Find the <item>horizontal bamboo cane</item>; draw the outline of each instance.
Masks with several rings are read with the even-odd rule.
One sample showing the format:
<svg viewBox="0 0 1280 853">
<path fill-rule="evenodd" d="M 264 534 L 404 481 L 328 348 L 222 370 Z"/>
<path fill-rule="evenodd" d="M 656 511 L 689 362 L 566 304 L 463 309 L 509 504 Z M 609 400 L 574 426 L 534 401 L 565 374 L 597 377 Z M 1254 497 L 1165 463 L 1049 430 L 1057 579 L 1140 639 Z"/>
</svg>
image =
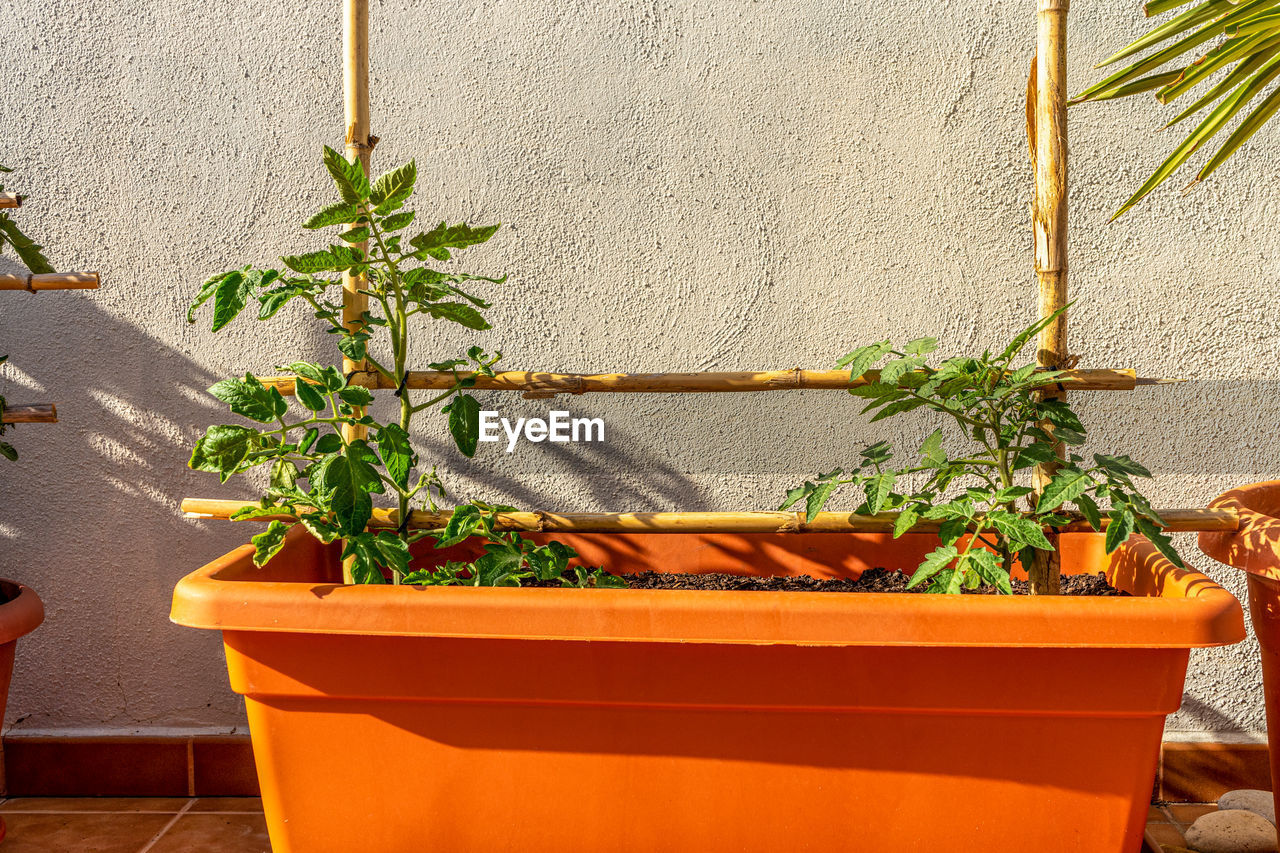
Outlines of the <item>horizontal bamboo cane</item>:
<svg viewBox="0 0 1280 853">
<path fill-rule="evenodd" d="M 762 391 L 820 389 L 839 390 L 876 381 L 880 371 L 869 371 L 851 382 L 848 371 L 798 369 L 777 371 L 735 372 L 612 374 L 563 374 L 528 371 L 511 371 L 498 373 L 491 377 L 479 374 L 459 373 L 464 377 L 474 376 L 476 390 L 524 391 L 527 398 L 541 398 L 563 393 L 580 394 L 596 392 L 635 393 L 757 392 Z M 1183 380 L 1138 378 L 1133 370 L 1102 370 L 1068 370 L 1056 383 L 1075 390 L 1132 390 L 1139 385 L 1166 384 Z M 409 373 L 406 387 L 410 389 L 447 390 L 454 386 L 456 379 L 452 372 L 414 371 Z M 393 389 L 394 385 L 385 376 L 373 371 L 359 371 L 351 376 L 350 383 L 373 389 Z M 288 396 L 294 393 L 294 376 L 281 377 L 262 377 L 261 381 Z"/>
<path fill-rule="evenodd" d="M 19 208 L 22 202 L 22 198 L 18 193 L 4 192 L 0 194 L 0 209 L 8 209 Z"/>
<path fill-rule="evenodd" d="M 75 272 L 68 273 L 32 274 L 28 275 L 0 274 L 0 291 L 23 290 L 33 292 L 52 290 L 72 290 L 95 289 L 99 288 L 99 275 L 95 272 Z"/>
<path fill-rule="evenodd" d="M 3 412 L 2 423 L 56 423 L 58 419 L 55 404 L 38 404 L 36 405 L 6 406 Z"/>
<path fill-rule="evenodd" d="M 785 512 L 665 512 L 643 513 L 575 513 L 516 512 L 498 514 L 498 529 L 536 532 L 619 533 L 810 533 L 891 532 L 898 513 L 889 513 L 867 516 L 835 512 L 822 512 L 811 522 L 805 523 L 803 513 Z M 1234 510 L 1202 509 L 1172 509 L 1159 511 L 1171 532 L 1239 529 L 1238 516 Z M 182 511 L 192 517 L 227 519 L 242 508 L 258 506 L 254 503 L 230 500 L 186 498 L 181 502 Z M 422 529 L 442 528 L 448 521 L 452 512 L 413 511 L 408 527 Z M 369 527 L 387 529 L 398 528 L 398 513 L 395 509 L 375 508 Z M 916 532 L 937 532 L 939 521 L 921 521 L 910 529 Z M 1061 529 L 1068 531 L 1092 530 L 1085 521 L 1079 521 Z"/>
</svg>

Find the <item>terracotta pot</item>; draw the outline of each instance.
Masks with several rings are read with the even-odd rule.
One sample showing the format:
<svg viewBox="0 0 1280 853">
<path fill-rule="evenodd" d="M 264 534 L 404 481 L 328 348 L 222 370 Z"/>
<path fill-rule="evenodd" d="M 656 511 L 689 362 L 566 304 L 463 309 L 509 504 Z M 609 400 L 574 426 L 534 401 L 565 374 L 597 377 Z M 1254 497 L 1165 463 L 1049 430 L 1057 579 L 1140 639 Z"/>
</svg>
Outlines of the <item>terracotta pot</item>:
<svg viewBox="0 0 1280 853">
<path fill-rule="evenodd" d="M 1249 612 L 1260 649 L 1272 777 L 1277 806 L 1280 811 L 1280 794 L 1274 782 L 1280 778 L 1280 480 L 1247 485 L 1227 492 L 1212 502 L 1211 507 L 1235 509 L 1241 518 L 1238 531 L 1202 532 L 1199 536 L 1200 549 L 1215 560 L 1246 571 L 1248 575 Z"/>
<path fill-rule="evenodd" d="M 42 623 L 44 616 L 43 604 L 34 591 L 16 582 L 0 579 L 0 626 L 0 721 L 4 716 L 15 659 L 16 642 L 21 637 L 29 633 Z M 5 825 L 0 817 L 0 841 L 5 837 Z M 4 777 L 0 773 L 0 782 Z"/>
<path fill-rule="evenodd" d="M 1189 648 L 1234 643 L 1244 637 L 1241 607 L 1226 591 L 1199 573 L 1176 569 L 1137 537 L 1108 559 L 1097 534 L 1063 536 L 1065 569 L 1103 571 L 1136 599 L 679 591 L 377 587 L 339 585 L 336 553 L 297 530 L 266 570 L 251 566 L 252 547 L 241 547 L 180 581 L 171 617 L 180 624 L 223 631 L 231 685 L 244 695 L 274 851 L 653 851 L 1026 850 L 1138 851 L 1166 714 L 1179 707 Z M 557 536 L 611 570 L 853 575 L 870 566 L 911 568 L 937 542 L 932 536 L 794 535 L 617 534 Z"/>
</svg>

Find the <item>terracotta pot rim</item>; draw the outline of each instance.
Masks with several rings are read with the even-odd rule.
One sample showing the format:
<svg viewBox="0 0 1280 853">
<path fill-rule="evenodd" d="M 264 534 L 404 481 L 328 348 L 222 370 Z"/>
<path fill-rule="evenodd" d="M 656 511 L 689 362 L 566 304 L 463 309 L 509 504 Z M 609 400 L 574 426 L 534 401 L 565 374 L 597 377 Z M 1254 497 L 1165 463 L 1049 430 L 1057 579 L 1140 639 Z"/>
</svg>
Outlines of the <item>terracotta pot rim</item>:
<svg viewBox="0 0 1280 853">
<path fill-rule="evenodd" d="M 1204 553 L 1217 561 L 1252 574 L 1280 581 L 1280 480 L 1253 483 L 1228 490 L 1211 502 L 1210 508 L 1233 509 L 1239 514 L 1240 526 L 1236 531 L 1201 532 L 1198 538 L 1199 547 Z"/>
<path fill-rule="evenodd" d="M 1113 555 L 1093 563 L 1136 597 L 935 596 L 918 594 L 645 590 L 390 587 L 265 580 L 252 563 L 253 546 L 241 546 L 182 579 L 175 588 L 171 620 L 185 626 L 221 630 L 419 637 L 854 646 L 1181 648 L 1234 644 L 1244 638 L 1243 612 L 1235 598 L 1203 573 L 1175 568 L 1142 537 L 1134 537 Z M 319 544 L 297 529 L 285 546 L 306 558 Z M 1101 556 L 1101 534 L 1072 534 L 1088 538 L 1087 548 Z"/>
<path fill-rule="evenodd" d="M 11 642 L 31 632 L 43 622 L 44 616 L 43 603 L 34 590 L 16 581 L 0 578 L 0 595 L 8 599 L 0 604 L 0 644 Z"/>
</svg>

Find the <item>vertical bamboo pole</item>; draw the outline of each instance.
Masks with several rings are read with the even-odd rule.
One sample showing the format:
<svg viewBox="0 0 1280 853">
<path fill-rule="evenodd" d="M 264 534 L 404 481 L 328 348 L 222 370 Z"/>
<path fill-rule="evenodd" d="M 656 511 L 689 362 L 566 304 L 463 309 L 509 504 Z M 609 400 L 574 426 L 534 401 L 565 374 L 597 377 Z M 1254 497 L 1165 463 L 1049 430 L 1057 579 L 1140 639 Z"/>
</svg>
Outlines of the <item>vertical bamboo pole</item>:
<svg viewBox="0 0 1280 853">
<path fill-rule="evenodd" d="M 359 161 L 368 175 L 370 170 L 371 146 L 369 81 L 369 57 L 368 0 L 343 0 L 343 78 L 345 134 L 345 154 L 349 161 Z M 343 323 L 350 331 L 362 327 L 361 318 L 367 309 L 368 298 L 359 291 L 365 287 L 365 275 L 356 276 L 343 274 Z M 364 438 L 368 432 L 364 426 L 342 425 L 342 435 L 348 441 Z M 365 367 L 363 361 L 355 361 L 343 356 L 343 369 L 346 376 Z M 352 583 L 351 559 L 343 562 L 343 582 Z M 355 244 L 362 251 L 367 250 L 367 243 Z"/>
<path fill-rule="evenodd" d="M 1068 239 L 1066 73 L 1066 37 L 1069 0 L 1038 0 L 1035 124 L 1035 199 L 1033 211 L 1036 274 L 1038 283 L 1040 317 L 1048 317 L 1067 303 L 1067 243 Z M 1064 313 L 1045 328 L 1039 336 L 1037 358 L 1042 367 L 1056 369 L 1067 368 L 1067 319 Z M 1043 556 L 1029 569 L 1032 594 L 1057 594 L 1060 589 L 1060 555 L 1055 551 L 1037 553 Z M 1034 479 L 1037 490 L 1044 487 L 1058 467 L 1054 462 L 1036 467 Z M 1064 453 L 1060 444 L 1056 449 L 1060 458 Z M 1059 399 L 1064 395 L 1057 391 L 1051 395 Z"/>
</svg>

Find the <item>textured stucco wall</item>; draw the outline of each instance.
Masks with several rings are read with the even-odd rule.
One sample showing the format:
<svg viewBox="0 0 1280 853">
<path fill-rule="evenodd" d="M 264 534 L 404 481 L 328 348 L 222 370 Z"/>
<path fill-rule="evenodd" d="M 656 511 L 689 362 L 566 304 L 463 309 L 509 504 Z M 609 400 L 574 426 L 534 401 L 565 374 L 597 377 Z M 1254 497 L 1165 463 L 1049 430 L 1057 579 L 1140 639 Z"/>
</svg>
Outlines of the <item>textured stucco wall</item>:
<svg viewBox="0 0 1280 853">
<path fill-rule="evenodd" d="M 374 124 L 380 165 L 419 158 L 419 214 L 508 224 L 468 266 L 511 274 L 481 343 L 504 350 L 510 366 L 577 371 L 821 367 L 858 342 L 936 333 L 951 353 L 1001 342 L 1035 312 L 1027 209 L 1031 187 L 1021 105 L 1033 38 L 1032 3 L 776 2 L 665 0 L 452 0 L 374 2 Z M 0 466 L 0 561 L 44 596 L 49 619 L 21 648 L 9 712 L 15 730 L 233 727 L 243 712 L 227 688 L 217 636 L 168 624 L 169 591 L 178 577 L 247 537 L 247 529 L 178 517 L 181 496 L 243 496 L 247 490 L 184 469 L 190 441 L 222 411 L 202 390 L 218 378 L 299 356 L 330 358 L 325 338 L 307 323 L 238 324 L 216 337 L 180 317 L 194 288 L 208 273 L 310 244 L 297 224 L 329 198 L 319 146 L 341 143 L 338 3 L 14 1 L 0 18 L 0 161 L 19 168 L 13 186 L 34 195 L 21 219 L 63 269 L 100 269 L 106 286 L 96 294 L 7 295 L 0 309 L 0 350 L 14 356 L 3 383 L 10 400 L 57 400 L 63 423 L 18 430 L 22 464 Z M 1173 144 L 1150 101 L 1072 110 L 1073 344 L 1088 366 L 1130 366 L 1145 374 L 1195 377 L 1178 387 L 1082 399 L 1099 448 L 1132 452 L 1160 475 L 1152 494 L 1163 505 L 1201 505 L 1226 487 L 1280 473 L 1276 439 L 1280 180 L 1272 165 L 1280 134 L 1268 130 L 1197 193 L 1162 192 L 1115 226 L 1105 219 Z M 448 452 L 438 423 L 421 437 L 424 450 L 442 450 L 455 491 L 535 507 L 602 510 L 769 508 L 802 476 L 838 465 L 885 430 L 867 427 L 847 396 L 809 392 L 765 395 L 586 397 L 568 407 L 608 421 L 607 445 L 524 445 L 510 456 L 489 444 L 469 463 Z M 1242 733 L 1263 729 L 1262 700 L 1252 644 L 1194 655 L 1186 704 L 1169 729 Z M 1073 89 L 1085 84 L 1089 66 L 1142 28 L 1134 3 L 1078 3 L 1072 14 Z M 420 345 L 418 363 L 457 353 L 465 337 L 449 329 Z M 545 413 L 549 404 L 490 394 L 485 400 L 513 415 Z M 916 441 L 929 429 L 926 418 L 891 422 L 887 435 Z M 1236 576 L 1212 567 L 1183 536 L 1184 553 L 1240 593 Z"/>
</svg>

